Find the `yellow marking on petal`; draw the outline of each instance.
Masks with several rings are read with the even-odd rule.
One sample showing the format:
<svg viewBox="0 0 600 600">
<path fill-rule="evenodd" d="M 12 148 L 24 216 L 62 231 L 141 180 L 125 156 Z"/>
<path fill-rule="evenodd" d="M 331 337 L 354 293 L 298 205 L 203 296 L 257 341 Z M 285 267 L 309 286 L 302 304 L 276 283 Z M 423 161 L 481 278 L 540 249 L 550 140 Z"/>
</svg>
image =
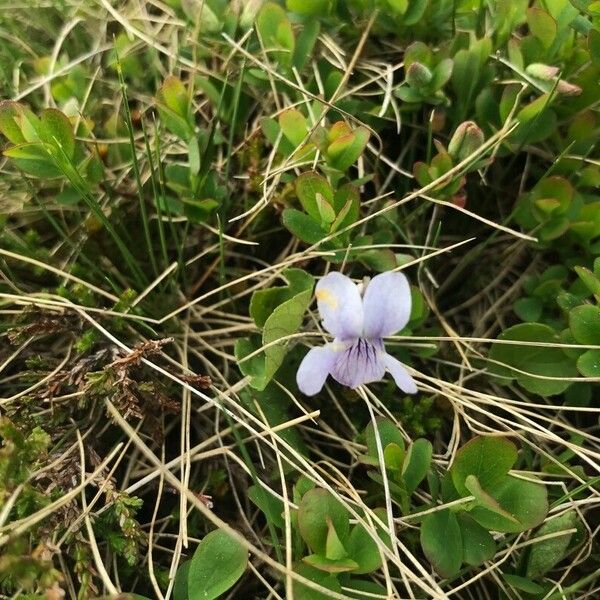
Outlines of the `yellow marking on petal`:
<svg viewBox="0 0 600 600">
<path fill-rule="evenodd" d="M 332 309 L 336 309 L 338 305 L 338 302 L 336 298 L 329 290 L 325 289 L 319 289 L 315 294 L 318 301 L 324 302 L 326 304 Z"/>
</svg>

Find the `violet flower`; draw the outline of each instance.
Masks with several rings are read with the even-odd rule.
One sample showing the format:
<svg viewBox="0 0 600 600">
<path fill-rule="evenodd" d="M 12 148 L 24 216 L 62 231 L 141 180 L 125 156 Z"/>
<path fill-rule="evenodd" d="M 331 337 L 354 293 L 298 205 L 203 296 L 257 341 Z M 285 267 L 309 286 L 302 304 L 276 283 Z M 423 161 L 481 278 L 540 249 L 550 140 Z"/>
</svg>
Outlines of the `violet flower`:
<svg viewBox="0 0 600 600">
<path fill-rule="evenodd" d="M 368 283 L 361 296 L 360 288 L 344 275 L 338 272 L 330 272 L 317 283 L 316 292 L 317 304 L 324 328 L 334 337 L 334 341 L 321 347 L 312 348 L 304 358 L 297 372 L 297 385 L 305 395 L 315 395 L 321 390 L 328 375 L 343 385 L 353 388 L 382 379 L 387 371 L 391 374 L 399 388 L 406 393 L 413 394 L 418 391 L 415 382 L 401 362 L 385 352 L 383 338 L 393 334 L 404 328 L 409 319 L 411 311 L 411 296 L 409 282 L 403 274 L 396 272 L 388 272 L 377 275 Z"/>
</svg>

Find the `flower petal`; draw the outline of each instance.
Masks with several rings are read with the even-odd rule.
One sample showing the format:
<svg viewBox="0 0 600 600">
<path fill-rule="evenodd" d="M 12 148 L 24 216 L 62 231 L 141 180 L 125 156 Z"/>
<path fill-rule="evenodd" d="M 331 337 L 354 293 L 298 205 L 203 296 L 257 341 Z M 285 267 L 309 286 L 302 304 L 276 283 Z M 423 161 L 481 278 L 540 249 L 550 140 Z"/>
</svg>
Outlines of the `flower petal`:
<svg viewBox="0 0 600 600">
<path fill-rule="evenodd" d="M 348 340 L 357 338 L 361 335 L 363 324 L 363 310 L 362 301 L 357 286 L 346 276 L 338 272 L 330 272 L 317 283 L 315 293 L 317 300 L 319 312 L 326 330 L 340 340 Z"/>
<path fill-rule="evenodd" d="M 322 347 L 314 347 L 306 354 L 299 367 L 296 376 L 297 385 L 301 392 L 309 396 L 317 394 L 322 388 L 333 366 L 338 354 L 336 351 L 327 346 Z"/>
<path fill-rule="evenodd" d="M 386 272 L 376 276 L 368 283 L 363 300 L 364 322 L 364 336 L 369 339 L 380 338 L 394 334 L 404 328 L 410 317 L 412 303 L 411 298 L 410 286 L 407 279 L 401 272 Z"/>
<path fill-rule="evenodd" d="M 410 394 L 414 394 L 418 392 L 416 383 L 403 364 L 391 355 L 385 353 L 383 360 L 385 367 L 391 374 L 397 386 L 404 392 Z"/>
<path fill-rule="evenodd" d="M 354 389 L 363 384 L 381 380 L 385 374 L 385 365 L 383 360 L 385 353 L 382 342 L 373 343 L 364 339 L 358 339 L 352 345 L 348 344 L 343 352 L 338 353 L 334 364 L 331 370 L 332 377 L 342 384 Z"/>
</svg>

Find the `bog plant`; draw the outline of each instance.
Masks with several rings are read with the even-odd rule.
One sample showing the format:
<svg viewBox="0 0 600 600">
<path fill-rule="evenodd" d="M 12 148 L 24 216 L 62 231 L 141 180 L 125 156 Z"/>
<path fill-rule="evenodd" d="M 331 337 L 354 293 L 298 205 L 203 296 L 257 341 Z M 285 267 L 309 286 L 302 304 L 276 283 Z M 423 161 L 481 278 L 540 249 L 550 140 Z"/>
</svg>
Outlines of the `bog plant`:
<svg viewBox="0 0 600 600">
<path fill-rule="evenodd" d="M 93 6 L 68 2 L 10 7 L 0 34 L 0 294 L 3 343 L 0 364 L 0 596 L 29 598 L 209 598 L 292 597 L 296 599 L 412 597 L 570 599 L 593 596 L 598 586 L 596 520 L 598 489 L 597 380 L 600 375 L 600 119 L 600 9 L 589 0 L 347 0 L 168 0 L 152 3 L 103 1 Z"/>
</svg>

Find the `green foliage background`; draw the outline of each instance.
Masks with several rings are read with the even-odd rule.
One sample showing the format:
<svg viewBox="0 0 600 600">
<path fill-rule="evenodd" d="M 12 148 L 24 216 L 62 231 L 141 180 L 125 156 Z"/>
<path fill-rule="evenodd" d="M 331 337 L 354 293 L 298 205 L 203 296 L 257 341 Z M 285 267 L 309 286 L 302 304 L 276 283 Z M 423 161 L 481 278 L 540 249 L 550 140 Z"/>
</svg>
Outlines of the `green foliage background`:
<svg viewBox="0 0 600 600">
<path fill-rule="evenodd" d="M 240 598 L 593 598 L 600 574 L 595 528 L 598 499 L 598 381 L 600 377 L 600 119 L 600 2 L 584 0 L 161 0 L 40 1 L 7 0 L 0 11 L 0 295 L 2 322 L 0 425 L 0 593 L 7 598 L 107 597 Z M 326 340 L 313 301 L 314 284 L 327 270 L 340 270 L 357 280 L 393 269 L 404 271 L 411 282 L 412 312 L 407 327 L 387 341 L 387 349 L 409 367 L 420 385 L 417 397 L 406 397 L 387 379 L 353 392 L 331 381 L 317 397 L 305 398 L 295 385 L 295 372 L 308 347 Z"/>
</svg>

